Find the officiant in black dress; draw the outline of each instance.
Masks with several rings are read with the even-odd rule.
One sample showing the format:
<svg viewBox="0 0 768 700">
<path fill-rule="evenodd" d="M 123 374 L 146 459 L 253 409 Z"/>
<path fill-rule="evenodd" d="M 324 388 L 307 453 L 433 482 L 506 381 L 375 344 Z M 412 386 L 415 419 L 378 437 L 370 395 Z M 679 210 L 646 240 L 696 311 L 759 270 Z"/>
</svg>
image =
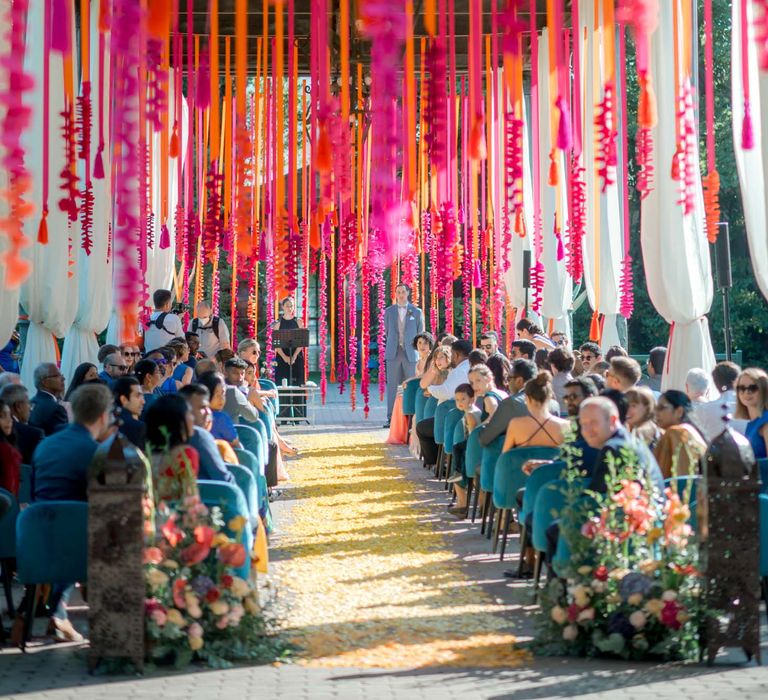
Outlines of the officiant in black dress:
<svg viewBox="0 0 768 700">
<path fill-rule="evenodd" d="M 275 383 L 280 387 L 284 382 L 290 386 L 302 386 L 305 382 L 305 371 L 304 348 L 295 348 L 289 357 L 288 350 L 278 347 L 275 351 Z M 296 315 L 296 306 L 294 298 L 289 296 L 282 300 L 280 305 L 282 314 L 279 320 L 273 324 L 273 330 L 294 330 L 300 328 Z M 281 399 L 281 407 L 280 416 L 285 417 L 305 417 L 305 404 L 297 397 L 286 397 L 285 400 Z"/>
</svg>

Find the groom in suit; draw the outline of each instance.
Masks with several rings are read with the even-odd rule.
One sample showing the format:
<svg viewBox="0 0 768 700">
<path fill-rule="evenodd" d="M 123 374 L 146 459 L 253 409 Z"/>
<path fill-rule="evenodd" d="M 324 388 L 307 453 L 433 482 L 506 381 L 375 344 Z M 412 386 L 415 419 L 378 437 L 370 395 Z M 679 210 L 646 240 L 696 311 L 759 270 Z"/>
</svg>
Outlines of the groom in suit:
<svg viewBox="0 0 768 700">
<path fill-rule="evenodd" d="M 386 347 L 385 351 L 387 390 L 387 421 L 385 428 L 389 426 L 398 386 L 407 379 L 414 376 L 418 354 L 413 345 L 414 338 L 425 330 L 423 311 L 409 302 L 410 290 L 406 284 L 400 283 L 395 289 L 396 303 L 386 308 L 384 314 L 384 321 L 386 336 Z"/>
</svg>

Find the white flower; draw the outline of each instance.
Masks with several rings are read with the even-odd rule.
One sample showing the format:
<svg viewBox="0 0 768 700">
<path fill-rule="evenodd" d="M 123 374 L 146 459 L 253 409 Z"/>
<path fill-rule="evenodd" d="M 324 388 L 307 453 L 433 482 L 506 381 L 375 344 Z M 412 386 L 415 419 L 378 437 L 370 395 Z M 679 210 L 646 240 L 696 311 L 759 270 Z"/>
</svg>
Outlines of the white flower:
<svg viewBox="0 0 768 700">
<path fill-rule="evenodd" d="M 591 583 L 591 587 L 595 593 L 603 593 L 606 589 L 606 583 L 595 578 Z"/>
<path fill-rule="evenodd" d="M 552 620 L 558 624 L 564 624 L 567 620 L 567 613 L 565 609 L 560 606 L 554 606 L 551 611 L 551 616 Z"/>
<path fill-rule="evenodd" d="M 570 624 L 563 629 L 563 639 L 566 641 L 572 641 L 576 639 L 578 635 L 578 628 L 576 625 Z"/>
<path fill-rule="evenodd" d="M 665 601 L 672 601 L 676 600 L 677 596 L 677 593 L 673 590 L 666 590 L 662 595 L 662 600 Z"/>
<path fill-rule="evenodd" d="M 595 615 L 595 609 L 591 607 L 581 611 L 578 616 L 577 622 L 590 621 L 594 619 Z"/>
<path fill-rule="evenodd" d="M 636 629 L 642 629 L 646 625 L 647 619 L 646 614 L 642 611 L 634 611 L 629 617 L 629 621 L 632 626 Z"/>
<path fill-rule="evenodd" d="M 592 593 L 592 589 L 588 587 L 582 586 L 577 586 L 573 592 L 574 601 L 579 607 L 583 608 L 588 606 L 590 601 L 590 597 Z"/>
</svg>

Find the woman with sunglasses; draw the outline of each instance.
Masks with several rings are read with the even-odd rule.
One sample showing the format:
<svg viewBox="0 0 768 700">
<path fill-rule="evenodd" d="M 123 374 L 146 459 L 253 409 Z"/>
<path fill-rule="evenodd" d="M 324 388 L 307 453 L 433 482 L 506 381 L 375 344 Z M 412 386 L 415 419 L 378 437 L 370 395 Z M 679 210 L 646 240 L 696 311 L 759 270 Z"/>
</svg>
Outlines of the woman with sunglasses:
<svg viewBox="0 0 768 700">
<path fill-rule="evenodd" d="M 760 368 L 747 368 L 742 371 L 736 383 L 736 403 L 735 418 L 748 420 L 745 434 L 751 445 L 756 459 L 762 459 L 768 457 L 768 374 Z"/>
<path fill-rule="evenodd" d="M 656 407 L 656 423 L 664 432 L 654 449 L 654 454 L 665 479 L 673 475 L 683 476 L 699 472 L 699 460 L 706 450 L 707 442 L 693 415 L 693 405 L 689 397 L 684 392 L 676 390 L 667 390 L 659 397 Z"/>
</svg>

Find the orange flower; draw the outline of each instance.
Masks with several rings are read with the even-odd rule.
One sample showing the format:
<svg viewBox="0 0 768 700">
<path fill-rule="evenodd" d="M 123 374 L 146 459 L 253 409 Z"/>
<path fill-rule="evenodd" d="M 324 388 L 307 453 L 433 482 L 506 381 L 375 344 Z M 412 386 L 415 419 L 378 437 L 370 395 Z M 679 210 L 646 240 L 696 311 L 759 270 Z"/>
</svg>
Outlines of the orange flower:
<svg viewBox="0 0 768 700">
<path fill-rule="evenodd" d="M 246 557 L 246 551 L 242 544 L 234 543 L 230 543 L 221 546 L 218 550 L 218 558 L 224 565 L 234 567 L 239 567 L 244 564 Z"/>
<path fill-rule="evenodd" d="M 206 547 L 210 547 L 216 530 L 208 526 L 197 526 L 193 532 L 195 539 L 197 543 L 205 545 Z"/>
<path fill-rule="evenodd" d="M 143 564 L 159 564 L 164 558 L 162 551 L 159 547 L 150 547 L 144 549 L 143 556 Z"/>
<path fill-rule="evenodd" d="M 172 548 L 175 547 L 180 543 L 184 536 L 184 532 L 176 526 L 176 514 L 170 516 L 166 522 L 162 525 L 161 532 Z"/>
<path fill-rule="evenodd" d="M 174 581 L 172 589 L 172 594 L 175 606 L 180 609 L 184 609 L 186 607 L 186 603 L 184 593 L 187 583 L 186 579 L 181 578 Z"/>
<path fill-rule="evenodd" d="M 180 557 L 187 565 L 194 565 L 204 561 L 210 552 L 210 546 L 198 542 L 194 542 L 182 550 Z"/>
</svg>

